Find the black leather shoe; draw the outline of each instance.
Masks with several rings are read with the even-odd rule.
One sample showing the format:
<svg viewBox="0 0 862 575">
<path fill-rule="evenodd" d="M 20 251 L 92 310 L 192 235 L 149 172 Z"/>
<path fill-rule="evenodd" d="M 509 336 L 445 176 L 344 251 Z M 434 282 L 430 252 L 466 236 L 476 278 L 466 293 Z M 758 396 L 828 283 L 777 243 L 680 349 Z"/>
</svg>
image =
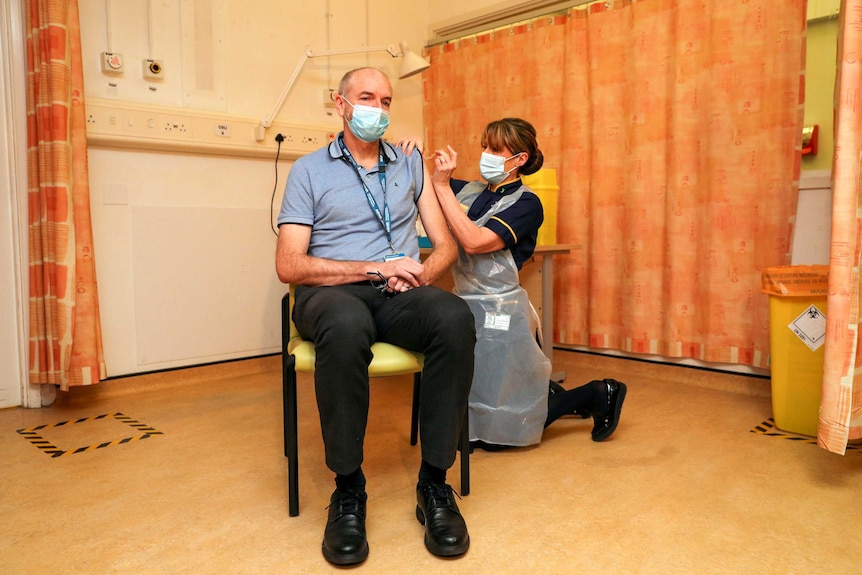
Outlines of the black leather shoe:
<svg viewBox="0 0 862 575">
<path fill-rule="evenodd" d="M 325 558 L 330 562 L 337 565 L 352 565 L 360 563 L 367 558 L 369 551 L 367 542 L 365 525 L 367 496 L 364 490 L 351 490 L 344 491 L 336 490 L 331 497 L 327 524 L 325 530 L 322 545 L 322 551 Z"/>
<path fill-rule="evenodd" d="M 600 442 L 610 437 L 614 432 L 619 422 L 621 409 L 626 395 L 627 389 L 625 384 L 612 379 L 605 379 L 603 380 L 607 387 L 607 409 L 599 413 L 593 414 L 594 426 L 591 433 L 593 441 Z"/>
<path fill-rule="evenodd" d="M 454 499 L 455 495 L 450 485 L 440 483 L 421 482 L 417 486 L 417 500 L 416 515 L 419 522 L 425 526 L 425 533 L 424 540 L 426 547 L 432 554 L 445 557 L 452 557 L 464 554 L 469 548 L 470 540 L 466 524 Z"/>
</svg>

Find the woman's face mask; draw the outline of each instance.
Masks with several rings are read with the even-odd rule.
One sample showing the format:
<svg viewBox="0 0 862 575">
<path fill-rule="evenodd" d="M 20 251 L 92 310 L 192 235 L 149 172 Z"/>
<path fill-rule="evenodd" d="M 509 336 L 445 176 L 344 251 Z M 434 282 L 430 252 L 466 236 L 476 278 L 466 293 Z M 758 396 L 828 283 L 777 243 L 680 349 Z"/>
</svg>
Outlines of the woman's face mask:
<svg viewBox="0 0 862 575">
<path fill-rule="evenodd" d="M 353 114 L 348 123 L 350 130 L 356 137 L 365 142 L 373 142 L 381 138 L 389 125 L 389 114 L 385 109 L 361 105 L 354 105 L 345 98 L 342 99 L 353 108 Z"/>
<path fill-rule="evenodd" d="M 480 162 L 480 175 L 493 186 L 505 180 L 509 175 L 511 171 L 515 169 L 515 166 L 506 172 L 505 167 L 505 162 L 520 155 L 519 153 L 507 158 L 486 152 L 482 152 Z"/>
</svg>

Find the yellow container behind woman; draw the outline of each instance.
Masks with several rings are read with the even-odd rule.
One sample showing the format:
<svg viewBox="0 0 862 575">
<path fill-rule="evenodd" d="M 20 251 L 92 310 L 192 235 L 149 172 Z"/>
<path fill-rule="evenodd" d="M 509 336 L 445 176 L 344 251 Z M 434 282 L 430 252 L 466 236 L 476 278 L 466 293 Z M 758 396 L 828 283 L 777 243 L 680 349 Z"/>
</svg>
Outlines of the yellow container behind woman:
<svg viewBox="0 0 862 575">
<path fill-rule="evenodd" d="M 541 246 L 557 244 L 557 220 L 559 188 L 555 169 L 541 169 L 532 175 L 521 175 L 522 182 L 534 192 L 542 202 L 544 213 L 544 222 L 538 231 L 537 244 Z"/>
</svg>

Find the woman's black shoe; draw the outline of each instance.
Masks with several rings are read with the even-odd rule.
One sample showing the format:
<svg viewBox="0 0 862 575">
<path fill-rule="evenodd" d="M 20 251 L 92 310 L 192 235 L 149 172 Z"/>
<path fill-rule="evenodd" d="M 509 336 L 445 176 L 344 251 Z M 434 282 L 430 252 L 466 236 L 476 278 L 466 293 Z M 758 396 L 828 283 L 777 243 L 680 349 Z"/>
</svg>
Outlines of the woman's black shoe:
<svg viewBox="0 0 862 575">
<path fill-rule="evenodd" d="M 619 422 L 622 405 L 626 396 L 627 388 L 625 384 L 612 379 L 605 379 L 603 380 L 607 387 L 607 406 L 605 411 L 597 414 L 593 414 L 594 426 L 591 433 L 593 441 L 600 442 L 610 437 L 614 432 Z"/>
</svg>

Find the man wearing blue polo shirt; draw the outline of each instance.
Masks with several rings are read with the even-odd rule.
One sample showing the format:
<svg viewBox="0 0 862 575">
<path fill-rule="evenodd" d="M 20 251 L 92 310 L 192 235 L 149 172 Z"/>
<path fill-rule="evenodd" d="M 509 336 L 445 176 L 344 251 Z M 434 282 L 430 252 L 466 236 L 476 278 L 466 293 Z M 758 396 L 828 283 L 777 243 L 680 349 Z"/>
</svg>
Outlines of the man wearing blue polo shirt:
<svg viewBox="0 0 862 575">
<path fill-rule="evenodd" d="M 417 517 L 425 526 L 425 545 L 433 554 L 451 557 L 466 553 L 470 537 L 445 475 L 454 462 L 472 379 L 475 338 L 474 320 L 468 307 L 459 297 L 431 285 L 446 272 L 457 256 L 457 246 L 448 229 L 433 190 L 423 191 L 427 178 L 420 152 L 409 155 L 381 139 L 388 124 L 392 88 L 386 75 L 374 68 L 360 68 L 344 75 L 334 101 L 345 127 L 333 143 L 296 161 L 289 175 L 278 221 L 277 273 L 282 282 L 296 284 L 293 318 L 300 335 L 316 344 L 315 388 L 328 467 L 336 474 L 322 546 L 324 558 L 337 565 L 359 564 L 367 558 L 365 478 L 361 467 L 369 401 L 368 367 L 372 342 L 384 341 L 425 354 L 419 417 L 422 459 L 417 486 Z M 420 263 L 415 220 L 418 213 L 435 250 Z"/>
</svg>

